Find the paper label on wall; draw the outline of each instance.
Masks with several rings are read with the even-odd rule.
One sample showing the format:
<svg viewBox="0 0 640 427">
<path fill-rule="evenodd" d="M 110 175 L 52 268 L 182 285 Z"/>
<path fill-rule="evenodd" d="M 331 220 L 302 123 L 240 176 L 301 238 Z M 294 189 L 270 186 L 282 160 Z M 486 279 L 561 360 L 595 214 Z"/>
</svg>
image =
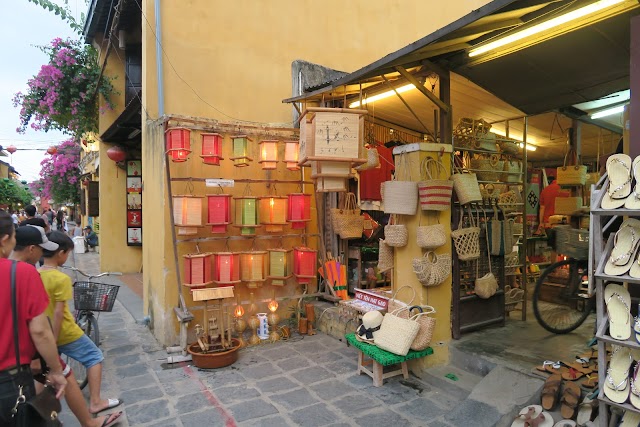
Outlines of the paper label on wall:
<svg viewBox="0 0 640 427">
<path fill-rule="evenodd" d="M 206 187 L 234 187 L 234 180 L 226 179 L 206 179 L 205 182 Z"/>
<path fill-rule="evenodd" d="M 351 158 L 358 158 L 359 148 L 359 115 L 355 114 L 333 113 L 317 113 L 314 119 L 315 123 L 315 156 L 321 156 Z"/>
</svg>

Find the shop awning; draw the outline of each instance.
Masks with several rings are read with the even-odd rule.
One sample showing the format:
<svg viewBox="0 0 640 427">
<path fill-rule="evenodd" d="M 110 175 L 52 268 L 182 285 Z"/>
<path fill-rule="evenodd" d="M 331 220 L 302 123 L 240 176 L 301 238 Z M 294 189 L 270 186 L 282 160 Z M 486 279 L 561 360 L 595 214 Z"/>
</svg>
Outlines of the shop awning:
<svg viewBox="0 0 640 427">
<path fill-rule="evenodd" d="M 141 139 L 141 125 L 142 121 L 141 116 L 141 91 L 134 97 L 114 122 L 100 137 L 102 141 L 109 143 L 116 143 L 128 145 L 140 145 Z"/>
</svg>

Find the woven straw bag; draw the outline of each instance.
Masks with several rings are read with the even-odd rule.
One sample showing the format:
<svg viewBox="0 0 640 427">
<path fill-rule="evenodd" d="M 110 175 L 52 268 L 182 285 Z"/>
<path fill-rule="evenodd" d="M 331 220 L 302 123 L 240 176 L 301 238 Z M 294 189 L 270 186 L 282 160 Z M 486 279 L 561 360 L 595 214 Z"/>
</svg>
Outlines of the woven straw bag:
<svg viewBox="0 0 640 427">
<path fill-rule="evenodd" d="M 438 223 L 437 224 L 421 226 L 421 222 L 422 216 L 420 216 L 419 225 L 416 234 L 417 245 L 422 248 L 427 249 L 435 249 L 446 244 L 447 238 L 447 234 L 443 225 Z"/>
<path fill-rule="evenodd" d="M 387 309 L 388 312 L 393 312 L 399 309 L 404 308 L 410 306 L 416 297 L 416 292 L 410 285 L 405 285 L 398 288 L 391 298 L 388 300 Z M 397 298 L 398 294 L 404 289 L 408 289 L 412 291 L 412 296 L 408 303 L 402 301 Z M 408 318 L 410 313 L 407 311 L 398 311 L 397 314 L 399 317 Z"/>
<path fill-rule="evenodd" d="M 521 197 L 520 199 L 519 194 L 512 190 L 503 193 L 499 196 L 497 205 L 505 214 L 519 210 L 521 202 Z"/>
<path fill-rule="evenodd" d="M 453 136 L 455 143 L 454 145 L 458 147 L 475 148 L 476 140 L 485 136 L 489 132 L 491 125 L 482 119 L 476 120 L 469 118 L 461 118 L 453 132 Z"/>
<path fill-rule="evenodd" d="M 412 318 L 407 319 L 396 316 L 394 312 L 385 314 L 379 330 L 375 334 L 375 343 L 377 347 L 400 356 L 406 356 L 412 344 L 420 329 L 420 325 Z"/>
<path fill-rule="evenodd" d="M 428 315 L 437 313 L 434 307 L 427 305 L 422 305 L 420 306 L 407 306 L 396 312 L 397 316 L 401 317 L 401 315 L 406 313 L 407 318 L 411 317 L 414 320 L 419 324 L 419 331 L 411 346 L 411 350 L 418 351 L 422 351 L 428 347 L 432 339 L 436 323 L 436 319 Z M 415 309 L 419 309 L 421 313 L 411 316 L 408 314 Z"/>
<path fill-rule="evenodd" d="M 500 141 L 499 140 L 498 145 L 503 153 L 511 155 L 516 155 L 520 152 L 520 148 L 517 142 L 509 140 L 504 140 L 504 139 Z"/>
<path fill-rule="evenodd" d="M 585 185 L 587 177 L 587 166 L 577 164 L 577 153 L 571 148 L 565 155 L 563 166 L 557 168 L 556 175 L 556 180 L 559 185 Z M 567 162 L 570 155 L 572 156 L 572 165 L 568 165 Z"/>
<path fill-rule="evenodd" d="M 479 278 L 479 261 L 476 261 L 476 279 L 474 285 L 474 293 L 480 298 L 487 299 L 496 294 L 498 287 L 497 279 L 492 272 L 491 257 L 489 250 L 487 250 L 488 264 L 489 272 Z M 485 232 L 485 234 L 487 249 L 489 246 L 488 228 Z M 485 213 L 485 223 L 487 222 Z"/>
<path fill-rule="evenodd" d="M 393 258 L 393 248 L 386 244 L 385 240 L 381 239 L 379 241 L 378 263 L 377 267 L 380 272 L 385 272 L 393 268 L 394 259 Z"/>
<path fill-rule="evenodd" d="M 474 148 L 477 150 L 481 150 L 491 152 L 498 152 L 498 147 L 496 141 L 496 136 L 494 133 L 488 132 L 481 136 L 477 137 L 474 143 Z"/>
<path fill-rule="evenodd" d="M 487 183 L 480 186 L 480 191 L 484 202 L 491 203 L 498 200 L 501 190 L 495 187 L 495 184 Z"/>
<path fill-rule="evenodd" d="M 422 258 L 413 259 L 412 263 L 414 272 L 420 283 L 424 286 L 428 287 L 437 286 L 444 282 L 451 273 L 452 265 L 451 254 L 442 254 L 438 255 L 431 251 L 427 251 Z"/>
<path fill-rule="evenodd" d="M 470 167 L 476 174 L 478 179 L 482 181 L 498 181 L 498 180 L 502 174 L 501 173 L 504 167 L 504 161 L 500 159 L 498 155 L 495 154 L 488 157 L 485 155 L 481 155 L 482 157 L 470 159 Z"/>
<path fill-rule="evenodd" d="M 390 223 L 384 227 L 385 241 L 387 245 L 394 247 L 403 247 L 407 245 L 408 241 L 408 233 L 406 225 L 397 224 L 398 220 L 396 215 L 391 215 Z"/>
<path fill-rule="evenodd" d="M 469 227 L 463 228 L 462 225 L 462 220 L 463 216 L 461 212 L 458 228 L 452 231 L 451 235 L 458 258 L 463 261 L 466 261 L 478 259 L 480 255 L 480 250 L 479 241 L 480 229 L 477 224 L 477 222 L 469 210 Z"/>
<path fill-rule="evenodd" d="M 482 201 L 482 197 L 477 179 L 476 174 L 462 168 L 456 167 L 454 169 L 454 173 L 450 178 L 453 182 L 454 189 L 459 202 L 463 205 L 469 203 Z"/>
<path fill-rule="evenodd" d="M 519 256 L 518 252 L 512 252 L 512 253 L 505 256 L 504 261 L 505 275 L 511 275 L 515 274 L 519 264 Z"/>
<path fill-rule="evenodd" d="M 453 189 L 453 182 L 449 179 L 450 175 L 441 160 L 436 160 L 430 157 L 426 157 L 421 163 L 420 167 L 422 180 L 418 184 L 419 200 L 421 209 L 424 210 L 444 211 L 450 209 L 451 200 Z M 440 174 L 446 178 L 439 178 Z"/>
<path fill-rule="evenodd" d="M 331 213 L 334 230 L 343 239 L 352 239 L 361 238 L 362 236 L 364 225 L 364 217 L 361 216 L 361 211 L 357 208 L 357 204 L 355 196 L 353 193 L 347 193 L 345 197 L 344 207 L 340 209 L 332 209 Z"/>
<path fill-rule="evenodd" d="M 570 215 L 582 208 L 582 197 L 556 197 L 554 205 L 555 214 L 560 215 Z"/>
<path fill-rule="evenodd" d="M 367 153 L 367 162 L 356 167 L 355 166 L 355 170 L 359 171 L 363 171 L 373 169 L 380 166 L 379 154 L 377 150 L 374 146 L 371 146 L 366 149 Z"/>
<path fill-rule="evenodd" d="M 503 169 L 504 173 L 501 176 L 501 181 L 504 182 L 517 183 L 521 181 L 522 163 L 519 161 L 510 159 L 505 161 Z"/>
<path fill-rule="evenodd" d="M 387 181 L 382 184 L 382 195 L 385 213 L 392 214 L 415 215 L 417 211 L 418 195 L 418 191 L 417 182 L 411 180 L 408 156 L 403 153 L 397 163 L 396 172 L 392 181 Z"/>
</svg>

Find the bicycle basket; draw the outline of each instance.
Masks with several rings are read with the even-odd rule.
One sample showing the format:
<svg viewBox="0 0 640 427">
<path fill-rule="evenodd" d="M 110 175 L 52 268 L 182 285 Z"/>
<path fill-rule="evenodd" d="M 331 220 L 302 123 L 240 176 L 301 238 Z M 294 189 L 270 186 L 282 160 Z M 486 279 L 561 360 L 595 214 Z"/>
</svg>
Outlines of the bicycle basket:
<svg viewBox="0 0 640 427">
<path fill-rule="evenodd" d="M 118 285 L 82 281 L 75 283 L 73 288 L 74 306 L 76 310 L 85 310 L 107 312 L 112 311 L 117 295 L 119 289 Z"/>
<path fill-rule="evenodd" d="M 577 229 L 570 229 L 568 235 L 568 239 L 565 248 L 564 254 L 578 260 L 584 260 L 588 259 L 589 249 L 589 230 Z"/>
</svg>

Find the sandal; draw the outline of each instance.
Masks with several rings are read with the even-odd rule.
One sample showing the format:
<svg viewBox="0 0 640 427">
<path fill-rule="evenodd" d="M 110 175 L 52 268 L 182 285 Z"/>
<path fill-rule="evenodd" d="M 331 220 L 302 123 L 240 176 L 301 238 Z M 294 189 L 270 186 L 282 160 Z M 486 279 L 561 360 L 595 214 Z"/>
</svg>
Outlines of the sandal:
<svg viewBox="0 0 640 427">
<path fill-rule="evenodd" d="M 588 374 L 586 375 L 586 379 L 581 382 L 581 386 L 588 389 L 593 389 L 598 386 L 599 378 L 598 374 L 596 373 L 591 373 L 593 374 Z"/>
<path fill-rule="evenodd" d="M 640 242 L 640 221 L 633 219 L 627 219 L 621 225 L 619 229 L 614 236 L 614 245 L 609 258 L 604 268 L 605 274 L 617 276 L 627 273 L 633 265 L 632 261 L 636 259 L 637 249 Z"/>
<path fill-rule="evenodd" d="M 630 388 L 629 401 L 635 408 L 640 409 L 640 384 L 637 383 L 638 377 L 638 373 L 640 365 L 637 361 L 630 380 Z"/>
<path fill-rule="evenodd" d="M 630 320 L 632 317 L 630 313 L 630 308 L 631 300 L 629 292 L 621 285 L 611 283 L 606 286 L 604 295 L 605 299 L 607 313 L 609 318 L 609 333 L 612 338 L 619 340 L 626 340 L 630 338 L 631 332 L 631 327 Z"/>
<path fill-rule="evenodd" d="M 562 366 L 560 361 L 556 361 L 556 362 L 548 360 L 545 360 L 541 366 L 537 366 L 536 369 L 537 370 L 541 372 L 549 373 L 554 374 L 561 374 L 560 370 Z"/>
<path fill-rule="evenodd" d="M 586 374 L 572 367 L 568 366 L 567 367 L 563 367 L 560 371 L 563 379 L 566 381 L 574 381 L 579 379 L 585 376 Z"/>
<path fill-rule="evenodd" d="M 560 412 L 563 418 L 567 419 L 571 419 L 575 416 L 578 405 L 581 395 L 581 390 L 579 386 L 575 383 L 571 382 L 566 382 L 562 393 L 561 402 Z"/>
<path fill-rule="evenodd" d="M 592 420 L 595 411 L 598 406 L 598 402 L 597 399 L 593 399 L 586 397 L 579 406 L 576 420 L 578 425 L 582 426 Z"/>
<path fill-rule="evenodd" d="M 632 175 L 635 179 L 635 187 L 634 189 L 627 198 L 625 202 L 625 209 L 640 209 L 640 155 L 633 160 L 632 169 Z"/>
<path fill-rule="evenodd" d="M 557 402 L 561 384 L 562 383 L 562 379 L 561 375 L 555 374 L 549 377 L 545 382 L 541 394 L 541 400 L 542 408 L 546 410 L 552 410 L 555 406 Z"/>
<path fill-rule="evenodd" d="M 631 158 L 625 154 L 614 154 L 607 159 L 606 166 L 609 182 L 607 191 L 604 195 L 601 205 L 602 209 L 616 209 L 622 207 L 625 203 L 631 191 Z"/>
<path fill-rule="evenodd" d="M 521 410 L 519 415 L 515 417 L 511 427 L 553 427 L 553 419 L 549 413 L 543 411 L 539 405 L 531 405 Z"/>
</svg>

